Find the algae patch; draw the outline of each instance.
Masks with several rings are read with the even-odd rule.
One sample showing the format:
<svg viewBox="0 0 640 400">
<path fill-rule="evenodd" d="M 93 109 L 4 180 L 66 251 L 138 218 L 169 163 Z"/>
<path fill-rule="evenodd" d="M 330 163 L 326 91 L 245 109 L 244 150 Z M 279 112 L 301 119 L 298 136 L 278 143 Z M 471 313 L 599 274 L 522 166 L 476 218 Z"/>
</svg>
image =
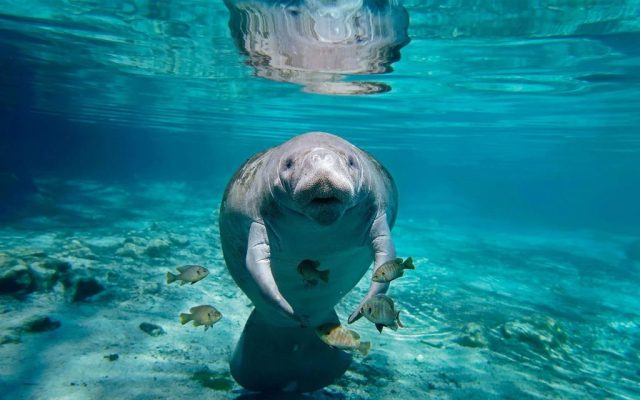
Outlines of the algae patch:
<svg viewBox="0 0 640 400">
<path fill-rule="evenodd" d="M 213 372 L 207 368 L 202 369 L 202 370 L 195 372 L 191 379 L 199 382 L 203 386 L 214 390 L 221 391 L 230 391 L 233 386 L 233 381 L 229 379 L 227 374 Z"/>
</svg>

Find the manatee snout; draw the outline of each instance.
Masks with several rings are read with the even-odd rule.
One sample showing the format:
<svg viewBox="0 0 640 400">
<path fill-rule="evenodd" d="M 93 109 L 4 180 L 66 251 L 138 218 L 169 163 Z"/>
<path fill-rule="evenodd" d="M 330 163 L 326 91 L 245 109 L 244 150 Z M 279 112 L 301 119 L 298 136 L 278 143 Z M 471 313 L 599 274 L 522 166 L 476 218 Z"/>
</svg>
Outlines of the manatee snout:
<svg viewBox="0 0 640 400">
<path fill-rule="evenodd" d="M 347 168 L 346 163 L 337 153 L 323 149 L 311 152 L 304 159 L 302 168 L 303 172 L 293 191 L 293 200 L 310 217 L 322 225 L 330 224 L 339 219 L 352 202 L 355 195 L 355 186 Z"/>
</svg>

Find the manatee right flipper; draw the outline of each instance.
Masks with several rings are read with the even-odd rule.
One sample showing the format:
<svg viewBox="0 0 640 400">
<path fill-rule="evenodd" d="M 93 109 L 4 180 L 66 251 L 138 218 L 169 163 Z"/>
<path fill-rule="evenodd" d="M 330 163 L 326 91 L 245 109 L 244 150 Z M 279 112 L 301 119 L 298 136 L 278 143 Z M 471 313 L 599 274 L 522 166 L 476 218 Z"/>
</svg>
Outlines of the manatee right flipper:
<svg viewBox="0 0 640 400">
<path fill-rule="evenodd" d="M 290 391 L 303 392 L 314 391 L 330 384 L 344 374 L 353 358 L 349 353 L 328 346 L 320 340 L 314 328 L 306 327 L 280 327 L 268 323 L 260 313 L 254 309 L 247 322 L 232 356 L 230 364 L 232 377 L 241 385 L 249 390 L 264 391 Z M 326 322 L 340 322 L 333 311 L 328 317 Z"/>
<path fill-rule="evenodd" d="M 247 270 L 257 285 L 264 300 L 271 306 L 281 313 L 291 318 L 297 319 L 295 315 L 292 307 L 283 296 L 277 286 L 271 269 L 270 258 L 270 248 L 266 228 L 263 223 L 253 222 L 249 230 L 247 252 L 245 261 Z"/>
<path fill-rule="evenodd" d="M 374 271 L 380 266 L 386 262 L 396 258 L 395 246 L 392 240 L 390 227 L 386 212 L 377 216 L 372 225 L 371 230 L 371 244 L 374 254 Z M 355 311 L 353 311 L 348 320 L 349 325 L 362 317 L 361 311 L 365 302 L 378 294 L 385 294 L 389 287 L 389 283 L 384 283 L 372 281 L 368 291 L 357 307 Z"/>
</svg>

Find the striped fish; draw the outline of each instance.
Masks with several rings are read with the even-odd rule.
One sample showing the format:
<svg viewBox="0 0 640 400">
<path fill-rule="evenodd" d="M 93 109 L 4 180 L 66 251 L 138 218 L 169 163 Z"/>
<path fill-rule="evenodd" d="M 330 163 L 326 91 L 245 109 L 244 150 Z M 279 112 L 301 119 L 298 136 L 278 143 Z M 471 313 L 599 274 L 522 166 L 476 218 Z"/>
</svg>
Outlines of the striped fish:
<svg viewBox="0 0 640 400">
<path fill-rule="evenodd" d="M 393 260 L 385 262 L 376 269 L 373 275 L 372 280 L 376 282 L 385 283 L 391 282 L 393 280 L 402 276 L 405 269 L 415 269 L 413 262 L 412 257 L 410 257 L 405 260 L 401 258 L 397 258 Z"/>
<path fill-rule="evenodd" d="M 370 342 L 362 342 L 358 333 L 345 328 L 338 323 L 329 323 L 316 328 L 316 332 L 322 341 L 330 346 L 344 350 L 357 350 L 364 356 L 366 356 L 371 346 Z"/>
<path fill-rule="evenodd" d="M 390 297 L 383 294 L 378 294 L 365 302 L 360 311 L 368 320 L 374 323 L 379 332 L 382 332 L 383 327 L 387 327 L 395 331 L 400 327 L 404 327 L 400 321 L 399 316 L 399 311 L 395 311 L 394 302 Z"/>
</svg>

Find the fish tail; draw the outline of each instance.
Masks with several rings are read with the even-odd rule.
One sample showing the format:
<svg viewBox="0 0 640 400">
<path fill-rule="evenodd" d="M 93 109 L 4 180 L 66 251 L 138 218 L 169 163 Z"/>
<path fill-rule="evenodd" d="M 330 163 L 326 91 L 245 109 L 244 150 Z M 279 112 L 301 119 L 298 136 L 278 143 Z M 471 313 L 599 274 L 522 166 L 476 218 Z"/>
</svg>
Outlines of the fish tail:
<svg viewBox="0 0 640 400">
<path fill-rule="evenodd" d="M 367 341 L 368 342 L 361 342 L 359 347 L 358 350 L 363 356 L 366 356 L 368 353 L 371 347 L 371 342 Z"/>
<path fill-rule="evenodd" d="M 183 325 L 187 323 L 192 320 L 192 314 L 182 313 L 179 315 L 181 324 Z"/>
<path fill-rule="evenodd" d="M 404 269 L 415 269 L 415 267 L 413 263 L 412 257 L 409 257 L 404 261 L 403 266 Z"/>
<path fill-rule="evenodd" d="M 329 276 L 330 270 L 325 270 L 327 271 L 319 271 L 319 277 L 323 282 L 328 283 L 329 279 Z"/>
<path fill-rule="evenodd" d="M 167 284 L 169 284 L 177 280 L 178 276 L 171 273 L 172 272 L 167 272 L 166 276 L 166 280 Z"/>
<path fill-rule="evenodd" d="M 399 327 L 405 328 L 404 327 L 404 326 L 401 322 L 399 317 L 400 313 L 400 311 L 398 311 L 396 315 L 396 321 Z"/>
</svg>

